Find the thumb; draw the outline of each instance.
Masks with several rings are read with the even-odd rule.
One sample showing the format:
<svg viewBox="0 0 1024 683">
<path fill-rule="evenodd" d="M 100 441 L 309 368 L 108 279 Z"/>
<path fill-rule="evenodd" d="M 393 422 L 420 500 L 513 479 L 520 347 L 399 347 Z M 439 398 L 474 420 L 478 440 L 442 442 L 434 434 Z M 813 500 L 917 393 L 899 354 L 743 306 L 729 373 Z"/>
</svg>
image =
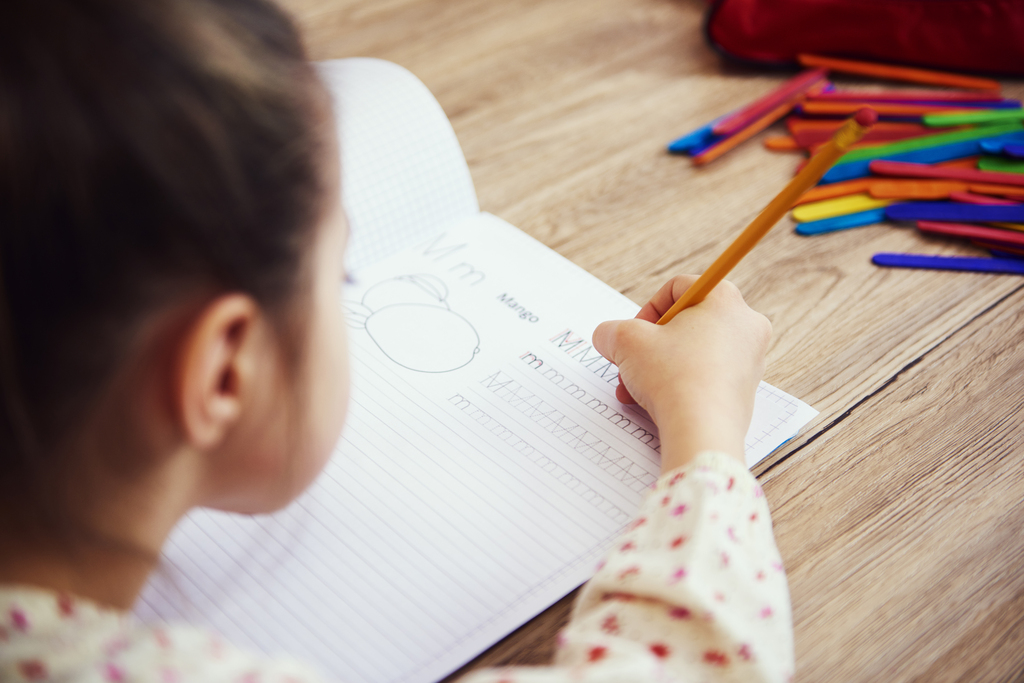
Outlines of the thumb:
<svg viewBox="0 0 1024 683">
<path fill-rule="evenodd" d="M 620 329 L 626 321 L 621 320 L 605 321 L 598 325 L 592 336 L 592 342 L 595 349 L 603 356 L 614 364 L 619 366 L 620 345 L 618 342 Z"/>
<path fill-rule="evenodd" d="M 602 323 L 596 328 L 592 336 L 592 342 L 595 349 L 603 356 L 617 366 L 620 364 L 621 348 L 619 341 L 619 334 L 623 325 L 631 321 L 614 320 Z M 625 385 L 620 374 L 619 383 L 616 389 L 616 397 L 621 403 L 635 404 L 636 402 Z"/>
</svg>

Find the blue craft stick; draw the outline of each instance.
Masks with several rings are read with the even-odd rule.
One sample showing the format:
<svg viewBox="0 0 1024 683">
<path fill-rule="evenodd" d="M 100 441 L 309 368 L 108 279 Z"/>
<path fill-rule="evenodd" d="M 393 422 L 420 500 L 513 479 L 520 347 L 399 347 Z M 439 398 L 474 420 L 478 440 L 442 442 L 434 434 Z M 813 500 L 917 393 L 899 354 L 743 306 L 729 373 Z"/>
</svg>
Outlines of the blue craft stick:
<svg viewBox="0 0 1024 683">
<path fill-rule="evenodd" d="M 735 110 L 713 120 L 701 127 L 669 143 L 667 148 L 670 153 L 697 155 L 725 136 L 714 136 L 712 129 L 716 124 L 737 111 Z"/>
<path fill-rule="evenodd" d="M 1017 131 L 987 138 L 959 142 L 906 152 L 876 158 L 886 160 L 919 163 L 937 163 L 981 154 L 981 141 L 1010 142 L 1024 142 L 1024 132 Z M 869 165 L 873 158 L 837 164 L 830 169 L 823 177 L 819 184 L 826 184 L 870 176 Z"/>
<path fill-rule="evenodd" d="M 692 147 L 688 152 L 690 156 L 697 156 L 703 153 L 729 136 L 722 136 L 714 135 L 703 144 Z"/>
<path fill-rule="evenodd" d="M 884 207 L 860 212 L 800 223 L 795 228 L 796 233 L 802 235 L 809 236 L 864 226 L 881 222 L 885 220 Z"/>
<path fill-rule="evenodd" d="M 1013 252 L 1001 250 L 1000 249 L 988 248 L 989 253 L 994 257 L 1006 259 L 1020 260 L 1024 260 L 1024 254 L 1020 254 Z"/>
<path fill-rule="evenodd" d="M 906 202 L 888 205 L 884 210 L 888 219 L 905 221 L 924 220 L 955 222 L 1008 222 L 1019 223 L 1024 222 L 1024 205 L 981 205 L 953 202 Z"/>
<path fill-rule="evenodd" d="M 1003 148 L 1003 154 L 1012 158 L 1020 159 L 1024 159 L 1024 144 L 1006 144 Z"/>
<path fill-rule="evenodd" d="M 1004 141 L 994 140 L 983 140 L 979 143 L 981 151 L 985 154 L 996 155 L 1002 154 L 1005 143 Z"/>
<path fill-rule="evenodd" d="M 693 131 L 671 142 L 667 148 L 670 153 L 689 153 L 693 148 L 704 145 L 713 137 L 712 128 L 716 123 L 713 121 L 700 128 Z"/>
<path fill-rule="evenodd" d="M 872 262 L 878 266 L 946 270 L 1013 274 L 1024 275 L 1024 261 L 1009 259 L 977 257 L 956 257 L 914 254 L 886 253 L 877 253 L 872 258 Z"/>
</svg>

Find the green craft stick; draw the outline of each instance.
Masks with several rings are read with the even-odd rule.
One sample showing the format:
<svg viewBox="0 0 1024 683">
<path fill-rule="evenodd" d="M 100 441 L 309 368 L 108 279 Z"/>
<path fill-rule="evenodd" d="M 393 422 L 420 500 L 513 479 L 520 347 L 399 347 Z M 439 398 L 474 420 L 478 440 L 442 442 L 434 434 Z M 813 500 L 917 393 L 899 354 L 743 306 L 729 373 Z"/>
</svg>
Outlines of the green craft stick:
<svg viewBox="0 0 1024 683">
<path fill-rule="evenodd" d="M 848 162 L 881 158 L 893 155 L 952 143 L 994 137 L 1002 134 L 1024 130 L 1024 123 L 1017 122 L 1006 124 L 987 126 L 977 128 L 917 137 L 899 141 L 885 145 L 855 150 L 847 153 L 838 161 L 837 165 Z"/>
<path fill-rule="evenodd" d="M 978 168 L 987 171 L 993 171 L 1017 173 L 1024 174 L 1024 160 L 1017 160 L 992 156 L 981 157 L 978 163 Z"/>
<path fill-rule="evenodd" d="M 926 114 L 922 118 L 923 123 L 927 126 L 935 127 L 952 126 L 971 124 L 988 124 L 1024 120 L 1024 109 L 984 109 L 968 112 Z"/>
</svg>

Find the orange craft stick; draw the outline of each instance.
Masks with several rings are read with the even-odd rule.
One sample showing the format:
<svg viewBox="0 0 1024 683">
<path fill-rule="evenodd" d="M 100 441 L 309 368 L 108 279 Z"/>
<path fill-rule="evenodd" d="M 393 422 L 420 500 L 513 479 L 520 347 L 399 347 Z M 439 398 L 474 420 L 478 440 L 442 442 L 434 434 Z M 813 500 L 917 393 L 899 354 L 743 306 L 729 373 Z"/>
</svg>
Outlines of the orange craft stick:
<svg viewBox="0 0 1024 683">
<path fill-rule="evenodd" d="M 999 196 L 1015 200 L 1024 200 L 1024 187 L 1011 186 L 1005 185 L 982 183 L 968 183 L 968 191 L 979 194 Z"/>
<path fill-rule="evenodd" d="M 869 178 L 856 179 L 812 187 L 799 197 L 794 206 L 806 203 L 867 192 L 873 179 Z"/>
<path fill-rule="evenodd" d="M 775 151 L 800 151 L 803 149 L 792 136 L 782 135 L 773 135 L 765 138 L 764 145 L 767 149 Z"/>
<path fill-rule="evenodd" d="M 713 289 L 792 207 L 799 197 L 820 180 L 852 144 L 856 143 L 878 118 L 872 110 L 864 109 L 846 123 L 836 134 L 831 143 L 818 154 L 811 158 L 806 166 L 754 219 L 699 278 L 694 284 L 690 286 L 665 314 L 658 320 L 658 324 L 665 324 L 672 320 L 679 312 L 704 300 Z"/>
<path fill-rule="evenodd" d="M 806 67 L 819 67 L 850 74 L 874 77 L 900 81 L 962 88 L 966 89 L 1000 91 L 1000 85 L 997 81 L 937 71 L 826 57 L 801 53 L 798 57 L 799 63 Z"/>
<path fill-rule="evenodd" d="M 786 115 L 795 105 L 798 98 L 780 105 L 738 132 L 714 145 L 698 155 L 692 157 L 691 160 L 694 165 L 703 165 L 719 157 L 768 127 Z"/>
<path fill-rule="evenodd" d="M 966 109 L 953 105 L 946 105 L 887 103 L 874 103 L 870 106 L 881 116 L 903 116 L 907 117 L 920 116 L 932 113 L 977 113 L 979 109 Z M 835 101 L 808 101 L 800 105 L 804 114 L 813 115 L 839 115 L 846 116 L 851 115 L 865 106 L 864 103 Z"/>
<path fill-rule="evenodd" d="M 816 130 L 827 131 L 830 135 L 844 125 L 845 121 L 833 119 L 819 119 L 803 118 L 795 115 L 788 118 L 786 122 L 791 133 L 807 130 Z M 934 129 L 926 127 L 922 124 L 909 122 L 886 122 L 880 121 L 873 126 L 869 132 L 907 129 L 918 130 L 931 134 L 935 133 Z"/>
<path fill-rule="evenodd" d="M 702 153 L 691 158 L 691 162 L 695 165 L 702 165 L 719 157 L 768 127 L 786 115 L 798 103 L 803 101 L 805 93 L 800 92 L 735 134 L 722 140 Z M 811 91 L 817 92 L 824 88 L 825 84 L 822 80 L 812 86 Z"/>
<path fill-rule="evenodd" d="M 877 199 L 905 199 L 924 200 L 949 198 L 952 193 L 966 191 L 968 187 L 967 183 L 947 180 L 899 180 L 875 179 L 868 190 L 871 196 Z"/>
</svg>

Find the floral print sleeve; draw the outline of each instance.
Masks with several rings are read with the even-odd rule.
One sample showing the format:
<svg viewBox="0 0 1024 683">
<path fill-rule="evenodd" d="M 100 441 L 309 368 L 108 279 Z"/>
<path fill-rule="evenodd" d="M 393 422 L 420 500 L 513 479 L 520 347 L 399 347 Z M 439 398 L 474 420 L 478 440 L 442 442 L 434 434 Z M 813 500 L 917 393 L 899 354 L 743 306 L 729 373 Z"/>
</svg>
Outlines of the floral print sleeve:
<svg viewBox="0 0 1024 683">
<path fill-rule="evenodd" d="M 724 454 L 704 453 L 688 466 L 664 475 L 644 501 L 639 515 L 581 594 L 568 627 L 559 635 L 559 649 L 554 666 L 482 671 L 462 680 L 466 683 L 521 683 L 708 681 L 776 682 L 790 679 L 793 669 L 792 623 L 786 580 L 772 534 L 768 508 L 757 481 L 740 464 Z M 82 683 L 306 683 L 322 680 L 309 668 L 295 661 L 251 655 L 200 629 L 185 626 L 153 627 L 138 623 L 131 616 L 64 595 L 38 589 L 0 586 L 0 681 Z"/>
<path fill-rule="evenodd" d="M 773 537 L 769 512 L 762 490 L 752 475 L 731 456 L 704 452 L 689 465 L 664 475 L 643 503 L 638 517 L 581 593 L 568 626 L 560 633 L 555 666 L 484 671 L 471 675 L 464 683 L 534 683 L 564 681 L 723 681 L 765 682 L 788 681 L 793 676 L 794 660 L 791 610 L 785 573 Z"/>
<path fill-rule="evenodd" d="M 88 601 L 40 589 L 15 586 L 0 586 L 0 682 L 9 683 L 318 683 L 322 680 L 308 667 L 292 660 L 253 655 L 227 644 L 220 638 L 201 629 L 185 626 L 150 627 L 121 612 L 102 608 Z"/>
</svg>

